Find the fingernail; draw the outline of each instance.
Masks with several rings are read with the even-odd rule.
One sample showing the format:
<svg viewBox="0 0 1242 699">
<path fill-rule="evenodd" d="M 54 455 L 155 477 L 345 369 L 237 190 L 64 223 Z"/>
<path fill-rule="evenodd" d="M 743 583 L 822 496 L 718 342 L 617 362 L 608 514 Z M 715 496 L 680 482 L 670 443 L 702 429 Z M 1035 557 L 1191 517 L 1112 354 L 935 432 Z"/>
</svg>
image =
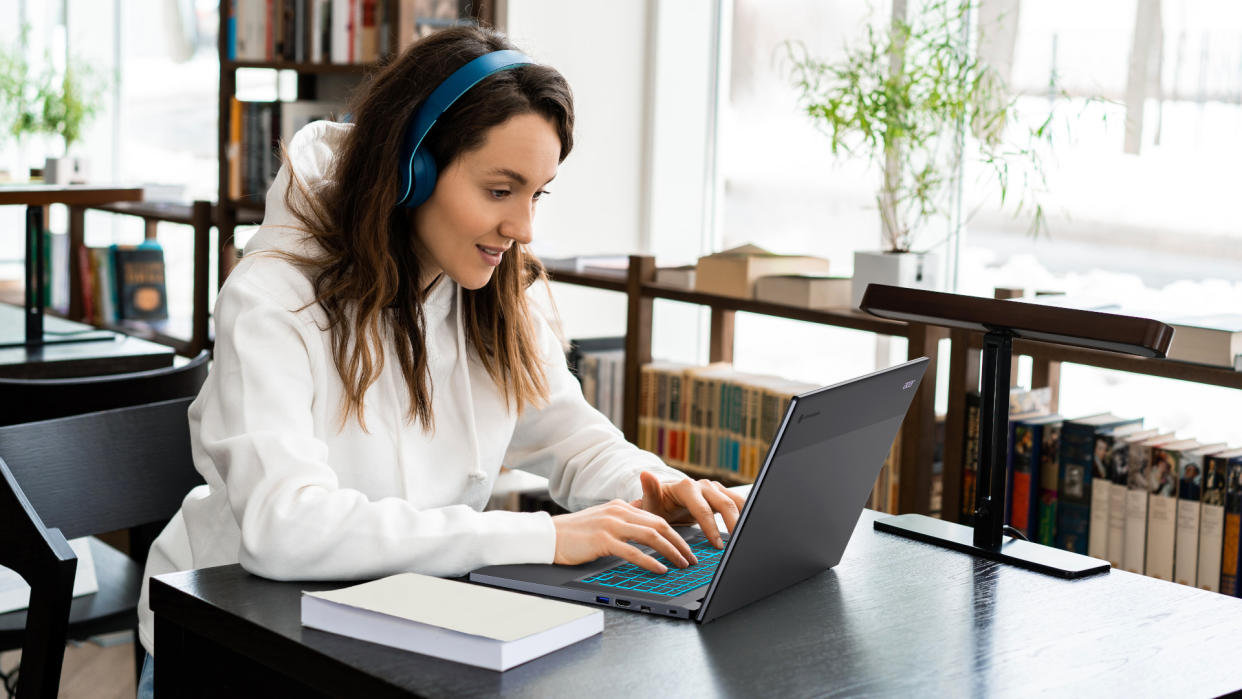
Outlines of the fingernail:
<svg viewBox="0 0 1242 699">
<path fill-rule="evenodd" d="M 661 565 L 658 572 L 661 574 L 667 573 L 668 568 L 662 565 Z"/>
</svg>

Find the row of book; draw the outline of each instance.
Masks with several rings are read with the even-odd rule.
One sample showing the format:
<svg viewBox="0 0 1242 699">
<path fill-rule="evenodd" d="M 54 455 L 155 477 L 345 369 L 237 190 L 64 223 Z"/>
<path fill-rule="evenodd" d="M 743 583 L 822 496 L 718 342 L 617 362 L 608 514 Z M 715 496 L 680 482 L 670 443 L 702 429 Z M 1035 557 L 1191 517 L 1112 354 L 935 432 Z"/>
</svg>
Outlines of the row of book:
<svg viewBox="0 0 1242 699">
<path fill-rule="evenodd" d="M 168 312 L 163 251 L 153 240 L 138 246 L 80 247 L 77 264 L 82 290 L 83 318 L 94 324 L 109 325 L 128 320 L 150 321 L 168 319 Z"/>
<path fill-rule="evenodd" d="M 301 128 L 311 121 L 336 118 L 342 108 L 339 103 L 327 101 L 245 101 L 234 98 L 230 104 L 229 138 L 226 148 L 229 196 L 234 200 L 244 198 L 262 198 L 271 184 L 280 166 L 280 142 L 289 140 Z"/>
<path fill-rule="evenodd" d="M 372 62 L 391 51 L 397 3 L 391 0 L 229 0 L 226 22 L 228 56 L 229 60 L 263 62 L 287 61 L 319 63 L 355 63 Z"/>
<path fill-rule="evenodd" d="M 1238 566 L 1242 545 L 1242 451 L 1223 444 L 1206 444 L 1142 425 L 1144 421 L 1103 414 L 1068 420 L 1058 414 L 1011 415 L 1007 471 L 1007 521 L 1033 541 L 1107 560 L 1119 569 L 1242 597 Z M 978 464 L 968 453 L 968 477 L 964 478 L 963 515 L 968 517 L 974 501 L 972 469 Z M 968 421 L 972 413 L 971 403 L 978 404 L 977 396 L 968 401 Z"/>
<path fill-rule="evenodd" d="M 671 466 L 697 475 L 722 478 L 729 481 L 752 481 L 756 478 L 793 396 L 819 387 L 775 376 L 741 372 L 725 362 L 701 366 L 655 360 L 640 368 L 637 446 L 655 454 Z M 585 399 L 620 427 L 624 392 L 625 357 L 622 338 L 597 338 L 572 341 L 567 361 L 581 381 Z M 895 512 L 899 482 L 892 458 L 898 451 L 895 444 L 888 463 L 881 471 L 869 505 L 882 511 Z"/>
</svg>

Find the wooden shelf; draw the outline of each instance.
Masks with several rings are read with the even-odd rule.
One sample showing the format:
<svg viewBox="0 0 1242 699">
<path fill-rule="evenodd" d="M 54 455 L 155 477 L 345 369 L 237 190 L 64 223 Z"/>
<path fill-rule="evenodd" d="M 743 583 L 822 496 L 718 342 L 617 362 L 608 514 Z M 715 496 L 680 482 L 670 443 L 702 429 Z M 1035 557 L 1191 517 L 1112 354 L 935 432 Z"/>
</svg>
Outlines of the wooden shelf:
<svg viewBox="0 0 1242 699">
<path fill-rule="evenodd" d="M 651 361 L 651 334 L 653 301 L 661 299 L 701 305 L 711 309 L 710 361 L 732 361 L 734 314 L 739 311 L 907 338 L 909 359 L 927 356 L 935 367 L 940 339 L 946 336 L 945 330 L 919 324 L 880 319 L 849 309 L 809 309 L 691 291 L 655 284 L 655 259 L 648 256 L 630 256 L 628 269 L 612 272 L 580 272 L 552 269 L 547 272 L 551 281 L 621 292 L 627 297 L 623 431 L 631 442 L 637 441 L 639 380 L 642 366 Z M 931 506 L 932 469 L 935 447 L 936 423 L 934 412 L 935 375 L 931 372 L 921 384 L 902 429 L 899 456 L 899 512 L 929 513 Z M 744 482 L 732 474 L 689 467 L 678 467 L 696 476 L 715 478 L 733 484 Z"/>
</svg>

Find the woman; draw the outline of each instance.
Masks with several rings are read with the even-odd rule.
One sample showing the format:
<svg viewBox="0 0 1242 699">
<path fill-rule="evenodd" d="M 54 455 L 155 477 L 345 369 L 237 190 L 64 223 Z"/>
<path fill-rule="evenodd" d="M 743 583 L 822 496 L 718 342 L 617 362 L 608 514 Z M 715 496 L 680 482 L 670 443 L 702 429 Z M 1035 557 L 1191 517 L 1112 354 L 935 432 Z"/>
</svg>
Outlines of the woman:
<svg viewBox="0 0 1242 699">
<path fill-rule="evenodd" d="M 545 279 L 539 262 L 528 252 L 535 206 L 572 146 L 573 108 L 569 86 L 553 68 L 519 61 L 490 73 L 453 101 L 421 140 L 411 126 L 421 103 L 473 59 L 513 48 L 501 35 L 473 27 L 439 32 L 415 44 L 377 75 L 352 106 L 352 123 L 314 122 L 288 144 L 284 165 L 268 193 L 265 220 L 217 300 L 215 363 L 189 414 L 195 463 L 207 483 L 194 490 L 152 548 L 146 575 L 232 563 L 274 579 L 356 579 L 409 571 L 452 577 L 485 565 L 528 562 L 575 564 L 612 554 L 659 573 L 666 568 L 634 545 L 645 544 L 679 567 L 697 562 L 668 522 L 696 521 L 719 547 L 715 512 L 733 529 L 743 500 L 716 482 L 691 480 L 626 442 L 609 421 L 586 404 L 549 325 L 527 299 L 528 286 Z M 563 515 L 482 511 L 502 463 L 547 475 L 553 497 L 574 512 Z M 425 150 L 439 176 L 422 204 L 413 184 L 428 185 L 425 168 L 408 181 L 409 138 Z M 139 635 L 148 653 L 155 647 L 144 582 Z"/>
</svg>

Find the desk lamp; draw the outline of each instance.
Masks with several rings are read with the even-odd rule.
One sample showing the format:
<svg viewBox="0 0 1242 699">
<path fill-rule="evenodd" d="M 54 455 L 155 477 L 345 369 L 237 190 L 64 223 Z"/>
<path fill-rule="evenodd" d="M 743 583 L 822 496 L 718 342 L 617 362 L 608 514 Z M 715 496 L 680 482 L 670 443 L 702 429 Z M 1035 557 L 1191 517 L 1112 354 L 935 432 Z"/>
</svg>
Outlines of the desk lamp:
<svg viewBox="0 0 1242 699">
<path fill-rule="evenodd" d="M 905 514 L 875 521 L 875 529 L 1064 578 L 1078 578 L 1109 570 L 1109 562 L 1003 535 L 1006 485 L 1005 463 L 1008 422 L 1008 396 L 1013 338 L 1149 357 L 1165 357 L 1174 329 L 1163 323 L 1143 318 L 875 284 L 868 285 L 859 307 L 864 311 L 883 318 L 983 332 L 982 401 L 980 417 L 980 459 L 973 528 L 917 514 Z"/>
</svg>

